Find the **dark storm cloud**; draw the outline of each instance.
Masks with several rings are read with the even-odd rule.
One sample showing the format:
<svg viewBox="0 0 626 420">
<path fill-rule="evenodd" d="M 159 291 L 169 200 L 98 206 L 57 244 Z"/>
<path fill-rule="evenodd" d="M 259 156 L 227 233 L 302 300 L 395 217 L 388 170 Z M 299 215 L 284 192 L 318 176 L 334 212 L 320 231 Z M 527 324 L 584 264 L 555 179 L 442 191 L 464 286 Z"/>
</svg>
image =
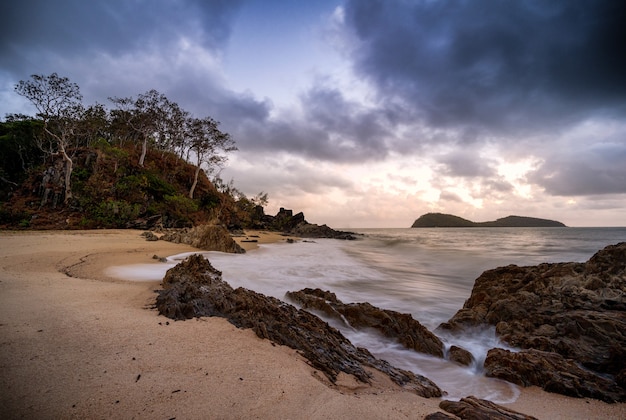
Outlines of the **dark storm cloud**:
<svg viewBox="0 0 626 420">
<path fill-rule="evenodd" d="M 503 1 L 485 0 L 463 1 L 369 1 L 349 0 L 345 8 L 345 22 L 359 43 L 352 51 L 356 71 L 375 84 L 381 100 L 401 100 L 412 106 L 406 116 L 413 119 L 416 115 L 435 126 L 454 128 L 472 127 L 481 131 L 517 130 L 522 133 L 549 125 L 565 124 L 602 110 L 624 115 L 626 108 L 626 55 L 623 48 L 626 35 L 626 3 L 612 0 L 584 1 Z"/>
<path fill-rule="evenodd" d="M 216 49 L 227 39 L 232 16 L 240 1 L 217 0 L 213 1 L 189 0 L 185 1 L 115 0 L 66 0 L 62 2 L 42 0 L 3 1 L 0 6 L 0 13 L 3 17 L 3 23 L 0 27 L 0 63 L 4 69 L 22 75 L 38 65 L 37 60 L 48 54 L 65 57 L 80 57 L 86 54 L 105 53 L 118 55 L 134 51 L 168 44 L 182 36 L 192 37 L 207 48 Z"/>
<path fill-rule="evenodd" d="M 278 150 L 308 157 L 314 159 L 338 162 L 353 162 L 384 159 L 391 149 L 386 140 L 393 137 L 390 123 L 383 113 L 350 101 L 338 90 L 318 84 L 300 96 L 301 113 L 284 113 L 279 118 L 265 120 L 260 126 L 257 121 L 245 127 L 234 128 L 240 133 L 239 138 L 243 139 L 242 148 L 259 151 Z"/>
<path fill-rule="evenodd" d="M 92 1 L 66 0 L 62 2 L 26 0 L 19 2 L 3 2 L 0 6 L 0 13 L 4 18 L 0 31 L 0 64 L 3 71 L 0 75 L 14 84 L 34 73 L 45 74 L 56 72 L 78 83 L 87 103 L 98 101 L 110 105 L 106 98 L 134 96 L 151 89 L 157 89 L 197 116 L 212 115 L 230 127 L 238 121 L 251 119 L 260 120 L 267 118 L 270 106 L 269 102 L 227 90 L 210 61 L 218 57 L 228 40 L 231 25 L 241 1 L 220 0 L 150 1 L 96 0 Z M 192 52 L 183 51 L 185 43 L 197 49 Z"/>
</svg>

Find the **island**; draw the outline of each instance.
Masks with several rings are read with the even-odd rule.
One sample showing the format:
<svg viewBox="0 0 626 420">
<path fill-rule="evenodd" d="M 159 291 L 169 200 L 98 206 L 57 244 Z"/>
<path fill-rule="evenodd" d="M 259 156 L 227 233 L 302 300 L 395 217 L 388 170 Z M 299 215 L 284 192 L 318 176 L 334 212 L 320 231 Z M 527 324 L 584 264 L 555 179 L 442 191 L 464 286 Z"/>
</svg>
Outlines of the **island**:
<svg viewBox="0 0 626 420">
<path fill-rule="evenodd" d="M 412 224 L 411 228 L 434 228 L 485 227 L 566 227 L 566 225 L 558 221 L 532 217 L 516 216 L 512 215 L 492 221 L 484 222 L 474 222 L 451 214 L 435 213 L 428 213 L 421 216 Z"/>
</svg>

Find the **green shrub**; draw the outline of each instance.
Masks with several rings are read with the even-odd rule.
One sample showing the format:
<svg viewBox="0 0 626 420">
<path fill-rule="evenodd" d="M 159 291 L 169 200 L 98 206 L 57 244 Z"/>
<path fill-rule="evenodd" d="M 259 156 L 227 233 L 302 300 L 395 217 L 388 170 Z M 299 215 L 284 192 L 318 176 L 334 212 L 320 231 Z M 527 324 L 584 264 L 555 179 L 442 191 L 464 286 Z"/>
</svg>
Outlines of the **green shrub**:
<svg viewBox="0 0 626 420">
<path fill-rule="evenodd" d="M 93 219 L 105 227 L 115 227 L 120 228 L 125 227 L 128 222 L 134 220 L 139 216 L 141 208 L 140 204 L 135 204 L 122 200 L 109 200 L 100 203 L 91 210 L 91 218 Z"/>
</svg>

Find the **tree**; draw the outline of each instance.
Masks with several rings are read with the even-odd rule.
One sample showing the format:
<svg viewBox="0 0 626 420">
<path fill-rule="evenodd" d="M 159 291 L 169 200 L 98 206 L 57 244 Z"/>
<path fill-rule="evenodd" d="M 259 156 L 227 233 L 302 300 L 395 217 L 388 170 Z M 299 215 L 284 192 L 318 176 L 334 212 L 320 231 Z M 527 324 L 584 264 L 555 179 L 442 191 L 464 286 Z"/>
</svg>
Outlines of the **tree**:
<svg viewBox="0 0 626 420">
<path fill-rule="evenodd" d="M 53 73 L 48 76 L 40 75 L 32 75 L 31 80 L 19 82 L 15 87 L 16 92 L 30 101 L 38 111 L 37 115 L 43 122 L 43 130 L 51 141 L 51 151 L 53 155 L 60 154 L 64 162 L 64 201 L 67 205 L 72 198 L 71 183 L 71 176 L 73 168 L 72 156 L 73 151 L 73 144 L 76 140 L 75 132 L 84 112 L 82 104 L 82 96 L 76 83 L 72 83 L 67 77 L 60 77 L 57 73 Z"/>
<path fill-rule="evenodd" d="M 189 197 L 193 198 L 194 191 L 197 185 L 199 174 L 204 163 L 208 166 L 207 170 L 210 172 L 216 168 L 224 164 L 227 158 L 221 152 L 225 153 L 237 150 L 232 139 L 229 134 L 221 132 L 218 128 L 219 123 L 209 117 L 202 118 L 204 119 L 192 118 L 188 119 L 189 148 L 191 153 L 196 159 L 196 169 L 193 182 L 189 192 Z"/>
<path fill-rule="evenodd" d="M 138 134 L 142 146 L 142 150 L 139 161 L 139 166 L 143 167 L 147 151 L 149 141 L 162 142 L 167 134 L 167 117 L 172 103 L 168 100 L 166 96 L 153 89 L 143 94 L 138 95 L 136 100 L 131 97 L 123 98 L 108 98 L 120 108 L 113 112 L 114 118 L 123 120 L 132 130 Z"/>
</svg>

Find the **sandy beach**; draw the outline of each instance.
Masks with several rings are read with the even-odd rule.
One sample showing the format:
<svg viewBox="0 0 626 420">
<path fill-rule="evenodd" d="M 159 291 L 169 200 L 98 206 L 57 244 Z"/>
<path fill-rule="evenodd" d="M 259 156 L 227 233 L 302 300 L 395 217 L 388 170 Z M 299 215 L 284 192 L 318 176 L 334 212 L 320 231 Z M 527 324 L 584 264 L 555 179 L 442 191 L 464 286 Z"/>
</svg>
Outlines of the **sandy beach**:
<svg viewBox="0 0 626 420">
<path fill-rule="evenodd" d="M 161 264 L 152 256 L 165 256 L 193 251 L 192 247 L 160 241 L 147 242 L 140 235 L 141 231 L 123 230 L 39 232 L 0 232 L 0 417 L 4 419 L 115 418 L 177 419 L 236 418 L 400 418 L 419 419 L 438 410 L 439 399 L 425 399 L 403 390 L 378 375 L 371 387 L 344 376 L 333 386 L 293 350 L 259 339 L 252 331 L 238 329 L 221 318 L 206 318 L 175 322 L 159 315 L 152 307 L 159 282 L 131 282 L 106 275 L 107 267 L 139 263 Z M 626 404 L 609 404 L 589 399 L 577 399 L 546 393 L 537 388 L 523 389 L 519 399 L 506 407 L 543 419 L 626 419 Z M 248 232 L 237 241 L 252 252 L 260 244 L 286 240 L 283 236 L 262 232 Z"/>
</svg>

